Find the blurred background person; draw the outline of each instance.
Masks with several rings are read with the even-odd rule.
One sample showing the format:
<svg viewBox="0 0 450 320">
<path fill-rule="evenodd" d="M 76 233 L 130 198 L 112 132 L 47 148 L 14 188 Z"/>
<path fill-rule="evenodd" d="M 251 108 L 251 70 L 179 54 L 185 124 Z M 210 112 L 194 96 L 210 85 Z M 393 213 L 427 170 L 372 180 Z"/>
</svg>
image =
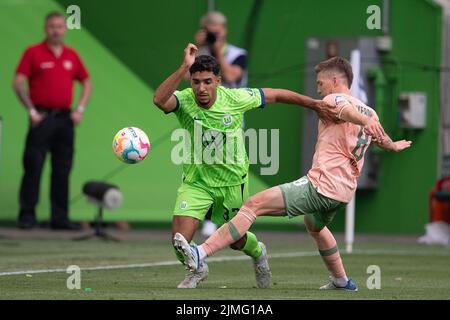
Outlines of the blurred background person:
<svg viewBox="0 0 450 320">
<path fill-rule="evenodd" d="M 82 118 L 85 106 L 91 93 L 91 86 L 88 73 L 76 51 L 64 45 L 63 41 L 66 31 L 65 15 L 58 12 L 50 12 L 45 19 L 45 40 L 26 49 L 18 65 L 13 82 L 13 87 L 18 97 L 26 109 L 28 114 L 30 123 L 27 135 L 23 159 L 24 172 L 20 189 L 20 207 L 18 221 L 18 227 L 25 229 L 30 229 L 36 225 L 36 217 L 35 208 L 38 202 L 41 173 L 47 153 L 51 152 L 51 215 L 50 228 L 55 229 L 61 229 L 70 230 L 79 229 L 79 225 L 70 222 L 68 215 L 69 176 L 72 166 L 74 139 L 74 125 L 79 124 Z M 78 80 L 82 86 L 78 107 L 72 113 L 70 109 L 72 103 L 74 80 Z M 28 93 L 25 87 L 28 82 Z"/>
<path fill-rule="evenodd" d="M 212 55 L 218 60 L 221 66 L 222 84 L 224 87 L 231 88 L 246 87 L 248 78 L 247 71 L 247 53 L 245 49 L 232 45 L 227 42 L 227 19 L 221 12 L 211 11 L 201 18 L 201 28 L 194 37 L 199 51 L 199 55 Z"/>
<path fill-rule="evenodd" d="M 227 42 L 227 19 L 223 13 L 215 11 L 211 11 L 202 17 L 200 23 L 202 28 L 195 34 L 195 40 L 196 44 L 199 49 L 199 55 L 210 55 L 216 58 L 220 64 L 221 68 L 222 86 L 229 88 L 233 88 L 246 87 L 248 79 L 247 66 L 247 53 L 245 49 L 232 45 Z M 211 212 L 208 212 L 205 218 L 201 232 L 203 236 L 208 237 L 218 228 L 211 220 Z"/>
</svg>

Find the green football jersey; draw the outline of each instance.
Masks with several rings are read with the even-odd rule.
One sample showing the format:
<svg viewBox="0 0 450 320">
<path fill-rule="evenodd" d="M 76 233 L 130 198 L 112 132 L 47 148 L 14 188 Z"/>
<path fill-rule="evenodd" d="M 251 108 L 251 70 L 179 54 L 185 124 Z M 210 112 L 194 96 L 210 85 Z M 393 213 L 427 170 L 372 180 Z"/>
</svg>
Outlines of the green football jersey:
<svg viewBox="0 0 450 320">
<path fill-rule="evenodd" d="M 177 99 L 177 106 L 174 111 L 184 131 L 184 151 L 189 150 L 183 154 L 183 181 L 192 182 L 200 182 L 211 187 L 233 186 L 244 183 L 247 179 L 249 164 L 245 148 L 242 126 L 244 113 L 249 110 L 260 107 L 264 107 L 265 103 L 263 90 L 250 88 L 230 89 L 219 86 L 217 90 L 217 97 L 215 102 L 208 110 L 197 105 L 193 90 L 189 88 L 173 93 Z"/>
</svg>

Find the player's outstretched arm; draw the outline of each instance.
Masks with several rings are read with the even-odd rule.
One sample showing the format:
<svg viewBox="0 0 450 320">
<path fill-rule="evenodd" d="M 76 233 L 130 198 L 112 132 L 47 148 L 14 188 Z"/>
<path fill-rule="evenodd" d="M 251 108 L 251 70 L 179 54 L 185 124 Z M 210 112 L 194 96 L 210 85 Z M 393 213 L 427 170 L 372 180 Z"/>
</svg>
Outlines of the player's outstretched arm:
<svg viewBox="0 0 450 320">
<path fill-rule="evenodd" d="M 349 104 L 346 104 L 340 108 L 335 108 L 339 110 L 338 114 L 338 118 L 345 121 L 351 122 L 355 124 L 364 126 L 364 131 L 378 141 L 382 141 L 387 136 L 383 128 L 378 120 L 374 117 L 369 117 L 359 112 L 353 107 Z"/>
<path fill-rule="evenodd" d="M 392 140 L 386 133 L 382 141 L 375 141 L 376 144 L 382 148 L 390 151 L 399 152 L 410 147 L 412 143 L 411 141 L 406 140 L 392 141 Z"/>
<path fill-rule="evenodd" d="M 331 108 L 327 103 L 322 100 L 317 100 L 307 96 L 285 89 L 281 89 L 263 88 L 265 99 L 266 104 L 276 103 L 280 103 L 298 105 L 314 110 L 318 115 L 321 120 L 326 123 L 329 122 L 339 122 L 337 115 L 336 108 Z"/>
<path fill-rule="evenodd" d="M 170 76 L 158 87 L 154 95 L 153 99 L 153 103 L 160 109 L 166 112 L 172 112 L 176 107 L 176 99 L 173 95 L 177 88 L 180 82 L 185 79 L 185 76 L 194 62 L 198 48 L 190 42 L 184 50 L 184 57 L 182 65 Z"/>
<path fill-rule="evenodd" d="M 409 148 L 412 143 L 411 141 L 403 140 L 393 142 L 391 138 L 386 134 L 378 119 L 374 116 L 370 117 L 360 113 L 358 110 L 349 104 L 344 104 L 342 107 L 338 108 L 338 118 L 345 121 L 351 122 L 355 124 L 364 126 L 364 131 L 373 137 L 373 141 L 382 148 L 390 151 L 399 152 L 407 148 Z"/>
</svg>

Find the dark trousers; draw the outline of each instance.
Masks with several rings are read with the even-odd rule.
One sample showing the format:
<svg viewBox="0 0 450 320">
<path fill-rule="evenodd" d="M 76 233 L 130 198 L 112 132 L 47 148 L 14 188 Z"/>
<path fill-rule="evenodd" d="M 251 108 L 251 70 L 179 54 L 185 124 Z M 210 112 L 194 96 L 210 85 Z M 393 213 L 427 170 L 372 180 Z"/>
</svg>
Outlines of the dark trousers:
<svg viewBox="0 0 450 320">
<path fill-rule="evenodd" d="M 40 108 L 37 110 L 46 116 L 36 127 L 30 127 L 27 136 L 25 149 L 23 157 L 24 174 L 22 180 L 20 190 L 20 204 L 19 221 L 36 223 L 35 210 L 39 197 L 40 182 L 42 170 L 47 153 L 50 152 L 51 156 L 51 188 L 50 192 L 51 204 L 51 223 L 56 224 L 63 223 L 68 221 L 68 204 L 69 176 L 72 165 L 74 140 L 74 125 L 70 117 L 70 111 L 56 112 L 50 111 Z"/>
</svg>

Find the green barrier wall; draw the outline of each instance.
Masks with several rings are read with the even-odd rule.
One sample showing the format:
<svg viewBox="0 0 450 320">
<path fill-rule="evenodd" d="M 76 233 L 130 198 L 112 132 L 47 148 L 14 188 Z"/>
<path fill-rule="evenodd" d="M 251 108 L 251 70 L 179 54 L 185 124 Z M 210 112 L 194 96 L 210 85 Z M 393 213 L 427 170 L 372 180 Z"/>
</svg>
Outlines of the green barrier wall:
<svg viewBox="0 0 450 320">
<path fill-rule="evenodd" d="M 153 106 L 152 99 L 153 89 L 133 72 L 116 57 L 84 27 L 80 30 L 69 31 L 66 40 L 67 44 L 77 49 L 91 74 L 94 90 L 83 121 L 76 131 L 76 153 L 74 167 L 71 178 L 71 215 L 73 219 L 92 219 L 95 210 L 80 194 L 83 183 L 89 180 L 107 180 L 120 186 L 124 196 L 124 205 L 115 212 L 105 216 L 108 220 L 156 221 L 166 221 L 170 219 L 177 188 L 181 180 L 181 167 L 173 165 L 170 159 L 170 153 L 173 145 L 170 141 L 170 134 L 177 125 L 175 117 L 165 115 Z M 3 76 L 0 79 L 2 102 L 1 115 L 4 121 L 4 127 L 0 175 L 0 220 L 15 220 L 18 209 L 18 192 L 22 170 L 21 159 L 27 127 L 27 117 L 11 88 L 11 80 L 20 56 L 26 47 L 43 39 L 42 25 L 45 14 L 52 10 L 64 10 L 61 6 L 52 1 L 33 1 L 0 3 L 0 30 L 9 33 L 0 46 L 3 52 L 1 66 Z M 130 125 L 140 127 L 148 134 L 151 141 L 151 155 L 143 162 L 136 165 L 124 165 L 116 159 L 111 148 L 113 135 L 120 129 Z M 49 214 L 49 178 L 50 172 L 49 160 L 44 171 L 41 187 L 41 200 L 37 210 L 39 219 L 46 219 Z M 252 181 L 253 188 L 263 189 L 266 187 L 256 176 Z M 151 70 L 156 70 L 156 65 L 163 65 L 163 61 L 159 61 Z M 89 11 L 82 9 L 82 18 Z M 74 97 L 78 97 L 78 86 Z M 145 54 L 138 59 L 144 60 Z"/>
<path fill-rule="evenodd" d="M 13 1 L 5 0 L 0 11 L 0 30 L 8 33 L 1 45 L 5 54 L 1 66 L 4 74 L 0 78 L 2 101 L 1 114 L 5 120 L 4 142 L 0 161 L 0 219 L 13 219 L 17 211 L 17 191 L 21 173 L 21 156 L 26 128 L 25 114 L 10 89 L 11 77 L 20 54 L 26 46 L 40 40 L 43 15 L 52 8 L 64 8 L 71 4 L 79 5 L 82 12 L 82 31 L 69 31 L 67 42 L 79 51 L 91 73 L 94 84 L 94 92 L 84 123 L 78 128 L 76 161 L 71 183 L 72 195 L 75 199 L 84 181 L 103 177 L 115 169 L 122 170 L 110 180 L 119 184 L 126 195 L 124 206 L 112 218 L 161 221 L 169 218 L 180 175 L 180 168 L 170 163 L 171 144 L 167 136 L 176 124 L 174 117 L 161 115 L 151 104 L 152 90 L 181 63 L 183 47 L 192 40 L 200 18 L 207 8 L 207 1 L 117 1 L 95 0 L 21 1 L 20 5 Z M 404 137 L 414 140 L 414 147 L 407 154 L 381 154 L 380 188 L 375 192 L 357 193 L 357 231 L 418 233 L 422 231 L 427 219 L 427 194 L 436 179 L 438 134 L 439 72 L 413 67 L 414 63 L 439 66 L 441 10 L 425 0 L 390 0 L 390 32 L 394 43 L 391 58 L 401 62 L 396 66 L 387 66 L 383 69 L 391 79 L 390 105 L 385 110 L 385 126 L 395 138 Z M 257 1 L 217 0 L 215 5 L 229 18 L 229 41 L 249 49 L 250 86 L 258 87 L 280 87 L 303 91 L 305 38 L 313 36 L 378 36 L 380 31 L 366 29 L 366 8 L 373 3 L 381 6 L 382 1 L 350 0 L 344 2 L 328 0 L 318 1 L 273 0 Z M 265 128 L 280 128 L 280 170 L 277 176 L 259 176 L 259 167 L 252 167 L 252 192 L 296 178 L 300 175 L 302 110 L 293 106 L 273 105 L 264 110 L 248 113 L 246 127 Z M 151 157 L 139 165 L 122 167 L 112 155 L 110 145 L 113 134 L 119 129 L 130 124 L 141 127 L 148 133 L 153 144 Z M 425 91 L 428 95 L 427 129 L 414 133 L 402 131 L 396 127 L 396 108 L 393 99 L 399 91 Z M 93 209 L 82 200 L 75 200 L 72 209 L 73 215 L 80 218 L 90 217 Z M 42 197 L 39 213 L 40 217 L 47 217 L 47 197 Z M 333 229 L 342 230 L 344 218 L 340 213 L 333 224 Z M 48 188 L 48 169 L 44 174 L 42 195 L 46 195 Z"/>
<path fill-rule="evenodd" d="M 389 103 L 384 108 L 384 125 L 393 138 L 405 138 L 413 140 L 414 145 L 409 151 L 401 154 L 383 153 L 380 158 L 379 190 L 369 192 L 358 192 L 356 204 L 356 231 L 399 232 L 422 232 L 428 217 L 428 193 L 435 183 L 437 176 L 438 125 L 439 117 L 439 71 L 424 66 L 440 66 L 441 34 L 441 9 L 428 0 L 395 0 L 390 2 L 389 16 L 390 24 L 390 34 L 393 40 L 393 51 L 385 58 L 398 63 L 386 65 L 384 71 L 390 80 L 386 99 Z M 367 1 L 361 0 L 339 1 L 328 0 L 318 1 L 252 1 L 255 8 L 260 4 L 260 11 L 254 31 L 251 49 L 250 81 L 252 85 L 281 87 L 302 91 L 304 75 L 301 65 L 304 61 L 305 39 L 312 37 L 335 37 L 378 36 L 382 31 L 366 29 L 366 10 L 369 5 L 379 5 L 382 9 L 382 1 Z M 265 180 L 271 185 L 279 182 L 290 176 L 297 176 L 300 169 L 300 156 L 302 112 L 284 107 L 281 116 L 278 107 L 273 107 L 265 114 L 251 114 L 250 120 L 263 126 L 283 127 L 281 135 L 284 143 L 281 147 L 283 168 L 279 175 Z M 400 91 L 425 91 L 428 97 L 427 129 L 416 132 L 398 129 L 396 99 Z M 237 33 L 246 23 L 240 16 L 234 21 L 232 13 L 238 1 L 217 1 L 219 9 L 229 15 L 238 26 L 231 30 L 235 40 L 244 43 L 245 35 Z M 344 215 L 342 210 L 333 223 L 333 229 L 344 230 Z"/>
</svg>

